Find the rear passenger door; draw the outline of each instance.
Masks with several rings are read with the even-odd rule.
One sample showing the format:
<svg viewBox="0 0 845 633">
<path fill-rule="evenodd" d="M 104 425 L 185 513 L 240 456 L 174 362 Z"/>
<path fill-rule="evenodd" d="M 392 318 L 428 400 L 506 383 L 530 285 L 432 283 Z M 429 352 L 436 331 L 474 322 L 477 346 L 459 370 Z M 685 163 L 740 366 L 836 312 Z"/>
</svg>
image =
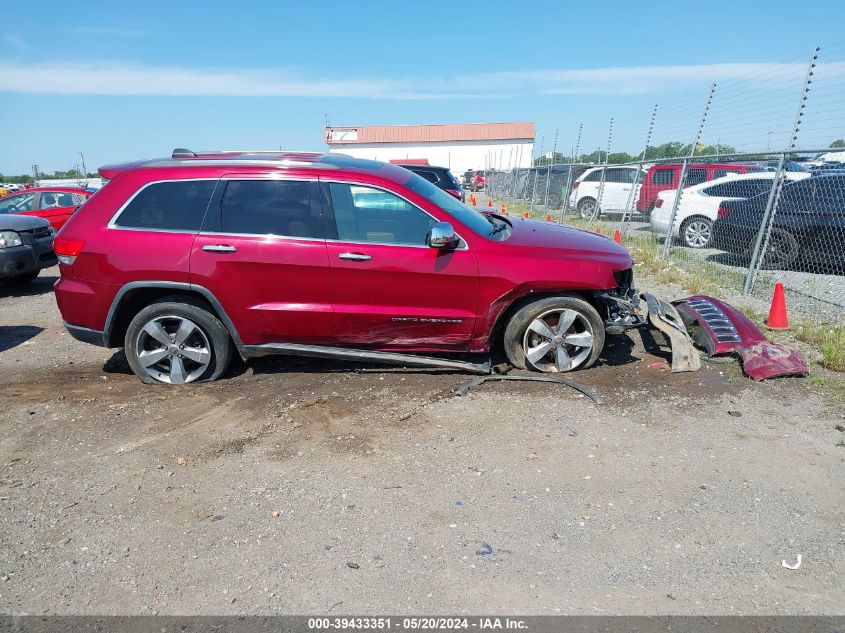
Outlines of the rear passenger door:
<svg viewBox="0 0 845 633">
<path fill-rule="evenodd" d="M 619 211 L 624 210 L 632 191 L 633 181 L 636 174 L 636 169 L 626 168 L 608 168 L 606 171 L 606 179 L 602 193 L 601 208 L 605 211 Z"/>
<path fill-rule="evenodd" d="M 232 321 L 244 344 L 253 345 L 282 342 L 310 344 L 325 344 L 331 341 L 332 317 L 329 293 L 329 266 L 323 227 L 319 187 L 316 180 L 274 179 L 238 175 L 222 179 L 217 188 L 201 232 L 194 241 L 191 257 L 191 282 L 205 287 L 216 296 Z"/>
</svg>

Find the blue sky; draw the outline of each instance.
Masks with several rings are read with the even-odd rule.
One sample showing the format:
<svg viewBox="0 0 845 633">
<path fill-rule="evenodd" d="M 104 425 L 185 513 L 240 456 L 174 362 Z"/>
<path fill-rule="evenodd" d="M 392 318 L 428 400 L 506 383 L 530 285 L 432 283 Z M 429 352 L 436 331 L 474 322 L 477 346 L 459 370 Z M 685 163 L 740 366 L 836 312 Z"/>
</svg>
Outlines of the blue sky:
<svg viewBox="0 0 845 633">
<path fill-rule="evenodd" d="M 653 141 L 692 140 L 711 81 L 718 84 L 705 143 L 730 143 L 741 149 L 779 148 L 787 141 L 807 61 L 814 45 L 823 45 L 817 113 L 810 100 L 804 138 L 811 145 L 844 136 L 845 53 L 840 26 L 845 23 L 845 3 L 839 2 L 659 2 L 329 2 L 217 3 L 213 2 L 73 3 L 46 0 L 34 7 L 20 2 L 6 7 L 0 30 L 0 110 L 3 122 L 0 173 L 26 173 L 34 162 L 44 171 L 71 168 L 83 151 L 90 170 L 104 163 L 168 154 L 173 147 L 325 149 L 321 135 L 326 113 L 335 125 L 400 124 L 535 120 L 548 151 L 559 128 L 558 148 L 570 149 L 583 122 L 582 151 L 607 146 L 609 118 L 615 118 L 612 149 L 640 152 L 653 103 L 659 106 Z"/>
</svg>

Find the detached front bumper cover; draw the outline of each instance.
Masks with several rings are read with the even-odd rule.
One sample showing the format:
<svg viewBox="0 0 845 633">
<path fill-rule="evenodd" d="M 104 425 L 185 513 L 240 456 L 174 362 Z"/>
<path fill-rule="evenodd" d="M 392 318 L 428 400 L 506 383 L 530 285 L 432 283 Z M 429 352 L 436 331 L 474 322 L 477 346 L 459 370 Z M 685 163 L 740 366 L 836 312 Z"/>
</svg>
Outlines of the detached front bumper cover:
<svg viewBox="0 0 845 633">
<path fill-rule="evenodd" d="M 809 366 L 798 350 L 770 342 L 754 323 L 734 307 L 716 298 L 704 295 L 696 295 L 673 302 L 686 326 L 693 330 L 694 341 L 711 355 L 735 353 L 742 359 L 744 372 L 753 379 L 759 381 L 775 377 L 792 376 L 806 376 L 809 372 Z"/>
</svg>

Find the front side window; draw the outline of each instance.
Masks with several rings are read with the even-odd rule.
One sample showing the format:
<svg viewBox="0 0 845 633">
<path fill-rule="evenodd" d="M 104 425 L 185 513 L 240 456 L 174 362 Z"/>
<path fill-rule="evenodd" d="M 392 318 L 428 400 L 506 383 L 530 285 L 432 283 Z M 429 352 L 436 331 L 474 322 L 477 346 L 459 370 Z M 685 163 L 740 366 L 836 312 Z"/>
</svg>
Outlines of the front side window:
<svg viewBox="0 0 845 633">
<path fill-rule="evenodd" d="M 331 183 L 329 187 L 339 240 L 351 242 L 425 246 L 429 229 L 436 222 L 432 217 L 407 201 L 389 192 L 371 187 L 341 183 Z M 415 174 L 413 177 L 437 190 L 441 191 Z"/>
<path fill-rule="evenodd" d="M 68 207 L 74 206 L 74 198 L 73 194 L 62 192 L 42 192 L 40 195 L 39 209 L 46 209 Z"/>
<path fill-rule="evenodd" d="M 322 234 L 319 214 L 312 203 L 311 195 L 312 183 L 299 181 L 265 180 L 228 181 L 221 203 L 221 232 L 227 233 L 319 238 Z"/>
<path fill-rule="evenodd" d="M 468 207 L 451 195 L 415 175 L 403 184 L 409 189 L 427 200 L 449 214 L 478 235 L 489 236 L 497 223 L 493 222 L 480 213 Z"/>
<path fill-rule="evenodd" d="M 0 214 L 6 214 L 32 211 L 34 208 L 35 193 L 29 193 L 27 194 L 21 194 L 7 197 L 1 200 L 0 201 Z"/>
<path fill-rule="evenodd" d="M 129 203 L 114 223 L 116 227 L 156 230 L 183 231 L 199 231 L 203 218 L 217 180 L 187 181 L 177 181 L 152 183 L 141 190 Z"/>
</svg>

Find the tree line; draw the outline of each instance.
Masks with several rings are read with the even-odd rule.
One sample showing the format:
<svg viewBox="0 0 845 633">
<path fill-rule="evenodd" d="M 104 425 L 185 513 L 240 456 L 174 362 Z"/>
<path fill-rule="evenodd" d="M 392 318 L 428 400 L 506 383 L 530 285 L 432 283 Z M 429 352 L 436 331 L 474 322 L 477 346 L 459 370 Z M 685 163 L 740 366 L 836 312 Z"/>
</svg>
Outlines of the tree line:
<svg viewBox="0 0 845 633">
<path fill-rule="evenodd" d="M 533 164 L 539 166 L 551 164 L 568 163 L 599 164 L 603 163 L 614 164 L 632 163 L 642 160 L 648 160 L 668 158 L 684 158 L 690 155 L 693 144 L 674 141 L 655 146 L 648 146 L 644 154 L 633 155 L 626 152 L 613 152 L 609 153 L 599 150 L 586 154 L 581 154 L 576 157 L 558 152 L 554 152 L 552 156 L 545 156 L 534 159 Z M 736 148 L 727 144 L 705 145 L 699 142 L 695 154 L 701 156 L 727 155 L 736 153 Z M 831 149 L 845 148 L 845 139 L 838 139 L 829 144 Z"/>
</svg>

